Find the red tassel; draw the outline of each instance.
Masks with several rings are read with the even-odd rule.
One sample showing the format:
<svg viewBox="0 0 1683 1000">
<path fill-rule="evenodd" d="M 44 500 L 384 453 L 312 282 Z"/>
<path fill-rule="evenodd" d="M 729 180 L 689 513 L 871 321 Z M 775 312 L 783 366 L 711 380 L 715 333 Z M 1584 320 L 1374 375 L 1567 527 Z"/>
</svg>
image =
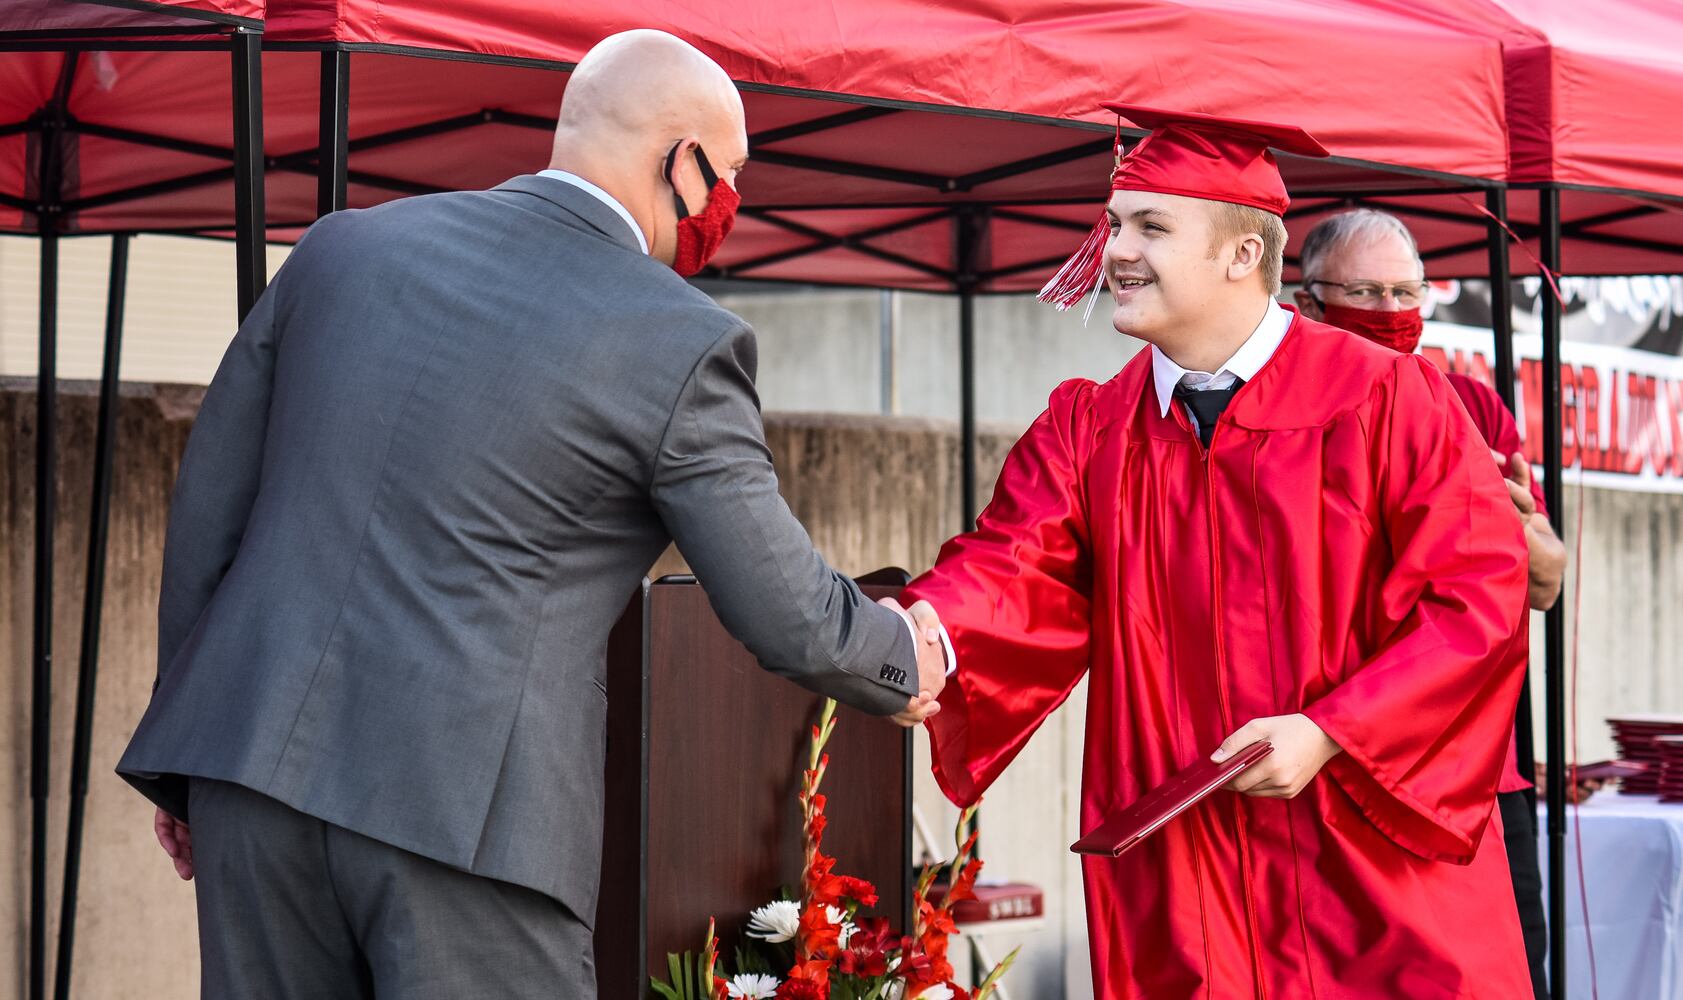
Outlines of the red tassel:
<svg viewBox="0 0 1683 1000">
<path fill-rule="evenodd" d="M 1052 304 L 1060 311 L 1066 310 L 1079 302 L 1097 287 L 1103 267 L 1104 249 L 1109 237 L 1109 222 L 1107 214 L 1101 213 L 1093 228 L 1079 248 L 1047 283 L 1039 293 L 1039 301 Z"/>
</svg>

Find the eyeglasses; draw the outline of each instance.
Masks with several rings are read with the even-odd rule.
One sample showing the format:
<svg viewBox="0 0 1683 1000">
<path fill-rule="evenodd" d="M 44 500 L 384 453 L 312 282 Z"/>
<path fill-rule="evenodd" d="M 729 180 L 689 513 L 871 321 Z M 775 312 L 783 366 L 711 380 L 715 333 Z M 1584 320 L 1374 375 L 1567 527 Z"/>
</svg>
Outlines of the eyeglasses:
<svg viewBox="0 0 1683 1000">
<path fill-rule="evenodd" d="M 1386 298 L 1390 298 L 1403 308 L 1410 309 L 1423 305 L 1428 292 L 1428 283 L 1423 280 L 1397 283 L 1386 285 L 1379 282 L 1362 280 L 1340 283 L 1321 280 L 1313 280 L 1306 283 L 1307 286 L 1326 285 L 1339 288 L 1344 298 L 1350 305 L 1363 308 L 1377 306 Z"/>
</svg>

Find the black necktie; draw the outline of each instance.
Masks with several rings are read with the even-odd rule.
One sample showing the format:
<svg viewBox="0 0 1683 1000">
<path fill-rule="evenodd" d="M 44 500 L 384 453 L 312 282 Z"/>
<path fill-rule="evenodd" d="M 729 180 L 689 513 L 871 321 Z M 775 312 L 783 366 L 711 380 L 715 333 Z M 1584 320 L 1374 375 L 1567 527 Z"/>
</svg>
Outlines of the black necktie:
<svg viewBox="0 0 1683 1000">
<path fill-rule="evenodd" d="M 1196 390 L 1178 384 L 1173 391 L 1173 397 L 1183 403 L 1197 422 L 1200 442 L 1207 448 L 1210 444 L 1216 423 L 1229 404 L 1236 391 L 1244 384 L 1243 380 L 1236 379 L 1229 388 Z"/>
</svg>

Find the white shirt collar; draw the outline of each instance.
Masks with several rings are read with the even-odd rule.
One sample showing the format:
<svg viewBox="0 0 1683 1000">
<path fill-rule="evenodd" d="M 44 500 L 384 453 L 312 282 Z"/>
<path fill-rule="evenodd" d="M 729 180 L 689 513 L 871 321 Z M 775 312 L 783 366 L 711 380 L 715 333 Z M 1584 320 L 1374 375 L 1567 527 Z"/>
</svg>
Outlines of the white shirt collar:
<svg viewBox="0 0 1683 1000">
<path fill-rule="evenodd" d="M 546 169 L 539 172 L 539 176 L 549 177 L 577 187 L 601 201 L 622 218 L 632 231 L 642 252 L 646 255 L 650 252 L 646 238 L 641 229 L 629 212 L 619 201 L 595 184 L 573 173 L 556 169 Z"/>
<path fill-rule="evenodd" d="M 1289 329 L 1292 313 L 1285 307 L 1270 301 L 1269 307 L 1256 328 L 1230 359 L 1215 374 L 1185 370 L 1153 345 L 1151 349 L 1154 384 L 1162 416 L 1168 417 L 1175 387 L 1185 381 L 1193 388 L 1225 388 L 1236 379 L 1251 380 L 1271 358 L 1281 344 Z"/>
</svg>

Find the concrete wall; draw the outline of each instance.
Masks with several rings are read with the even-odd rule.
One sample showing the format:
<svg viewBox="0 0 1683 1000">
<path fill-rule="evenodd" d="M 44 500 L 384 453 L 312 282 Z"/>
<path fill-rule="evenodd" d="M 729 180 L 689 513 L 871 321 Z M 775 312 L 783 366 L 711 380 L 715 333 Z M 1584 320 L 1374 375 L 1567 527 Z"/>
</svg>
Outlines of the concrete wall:
<svg viewBox="0 0 1683 1000">
<path fill-rule="evenodd" d="M 1564 485 L 1569 563 L 1568 586 L 1564 595 L 1567 630 L 1567 671 L 1576 670 L 1577 714 L 1579 759 L 1589 762 L 1617 754 L 1604 719 L 1622 713 L 1683 711 L 1683 496 L 1578 488 L 1569 475 Z M 1542 752 L 1542 616 L 1534 613 L 1532 686 L 1539 756 Z"/>
<path fill-rule="evenodd" d="M 76 995 L 103 1000 L 148 1000 L 197 996 L 196 931 L 192 890 L 175 878 L 152 834 L 150 806 L 112 772 L 149 696 L 155 661 L 157 591 L 167 499 L 201 389 L 128 386 L 120 410 L 99 675 L 72 987 Z M 10 804 L 0 832 L 0 941 L 8 957 L 0 986 L 2 1000 L 24 996 L 29 912 L 31 674 L 33 597 L 35 393 L 13 379 L 0 384 L 0 539 L 0 654 L 6 666 L 0 689 L 0 800 Z M 55 567 L 55 605 L 49 857 L 51 884 L 49 955 L 56 947 L 76 678 L 78 667 L 97 395 L 88 383 L 68 383 L 60 399 L 60 469 Z"/>
<path fill-rule="evenodd" d="M 208 384 L 234 330 L 236 304 L 233 249 L 229 242 L 143 235 L 132 240 L 121 376 L 129 382 Z M 111 239 L 104 237 L 79 237 L 60 239 L 60 275 L 58 373 L 60 378 L 96 379 L 100 376 Z M 0 235 L 0 375 L 34 375 L 36 371 L 39 240 Z M 285 260 L 289 247 L 270 247 L 268 257 L 270 274 Z"/>
</svg>

